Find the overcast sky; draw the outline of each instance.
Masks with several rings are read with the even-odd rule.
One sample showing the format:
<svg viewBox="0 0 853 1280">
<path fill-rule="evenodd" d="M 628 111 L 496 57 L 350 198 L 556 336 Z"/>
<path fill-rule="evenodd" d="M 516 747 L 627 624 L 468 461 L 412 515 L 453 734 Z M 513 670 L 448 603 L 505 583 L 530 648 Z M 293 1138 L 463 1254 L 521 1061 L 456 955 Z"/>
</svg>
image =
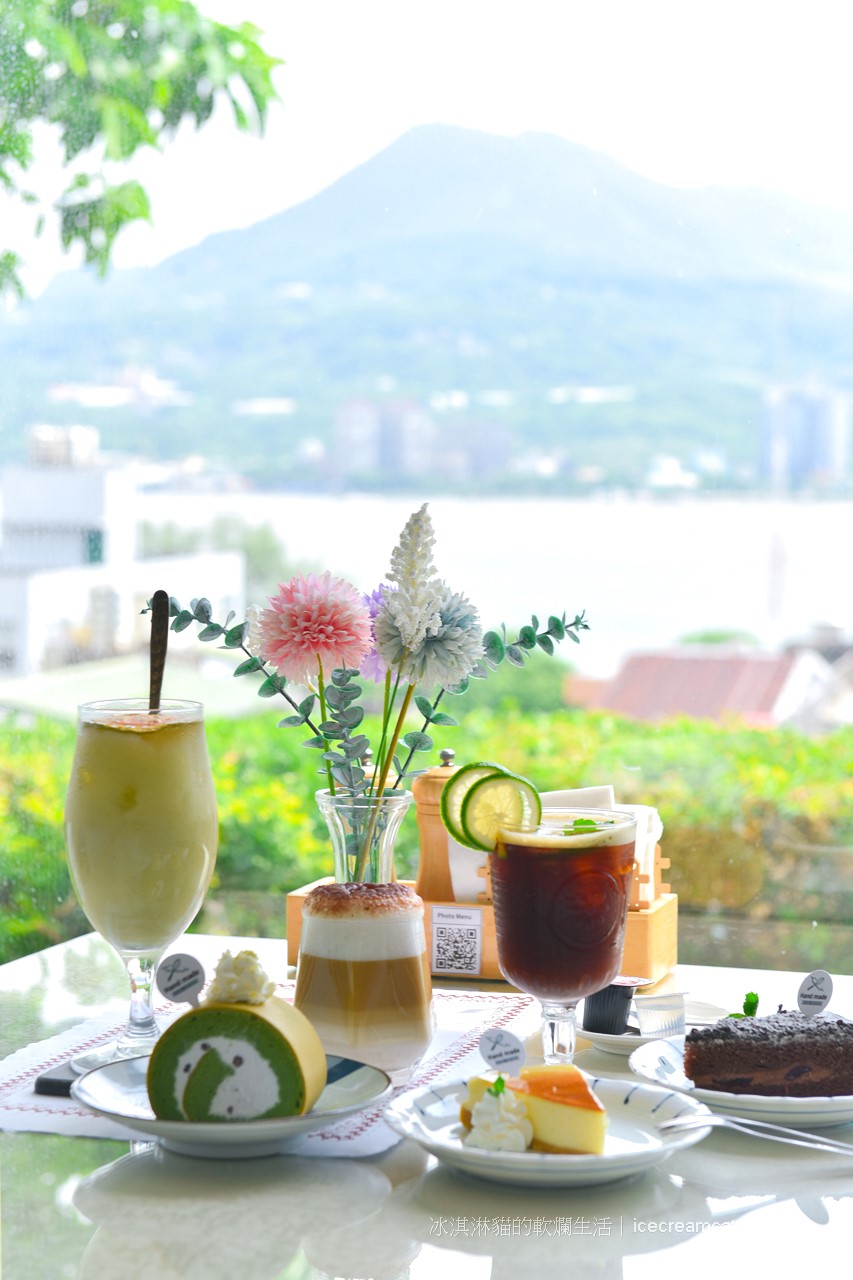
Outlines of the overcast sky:
<svg viewBox="0 0 853 1280">
<path fill-rule="evenodd" d="M 263 141 L 238 135 L 224 112 L 200 132 L 186 131 L 160 156 L 150 154 L 133 163 L 154 201 L 154 226 L 129 230 L 117 245 L 117 265 L 151 263 L 219 229 L 246 225 L 307 198 L 417 124 L 441 122 L 512 135 L 531 130 L 547 131 L 608 154 L 650 178 L 675 185 L 747 185 L 767 187 L 853 210 L 853 77 L 850 70 L 853 2 L 847 0 L 201 0 L 200 7 L 223 22 L 253 21 L 265 34 L 263 44 L 286 61 L 277 78 L 282 100 L 274 109 Z M 43 276 L 67 262 L 43 239 L 37 252 Z M 50 177 L 49 147 L 42 141 L 42 174 Z"/>
</svg>

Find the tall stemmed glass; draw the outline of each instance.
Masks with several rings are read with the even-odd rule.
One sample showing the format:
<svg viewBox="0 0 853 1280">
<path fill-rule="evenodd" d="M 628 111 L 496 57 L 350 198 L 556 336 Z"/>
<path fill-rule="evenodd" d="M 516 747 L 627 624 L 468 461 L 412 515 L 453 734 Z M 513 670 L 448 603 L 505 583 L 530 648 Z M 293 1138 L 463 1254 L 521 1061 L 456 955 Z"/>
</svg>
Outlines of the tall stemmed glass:
<svg viewBox="0 0 853 1280">
<path fill-rule="evenodd" d="M 500 969 L 510 983 L 541 1001 L 543 1021 L 543 1055 L 546 1062 L 571 1062 L 575 1051 L 577 1001 L 604 988 L 620 972 L 635 851 L 636 819 L 616 810 L 545 810 L 542 823 L 533 832 L 504 827 L 489 861 Z"/>
<path fill-rule="evenodd" d="M 120 1038 L 105 1048 L 74 1061 L 80 1071 L 116 1058 L 148 1052 L 159 1034 L 151 1003 L 154 969 L 165 951 L 182 933 L 199 911 L 213 872 L 218 842 L 217 808 L 205 736 L 201 703 L 164 699 L 153 712 L 149 700 L 119 700 L 86 703 L 79 707 L 76 747 L 66 798 L 65 833 L 71 874 L 77 896 L 90 922 L 116 950 L 127 967 L 132 990 L 129 1021 Z"/>
</svg>

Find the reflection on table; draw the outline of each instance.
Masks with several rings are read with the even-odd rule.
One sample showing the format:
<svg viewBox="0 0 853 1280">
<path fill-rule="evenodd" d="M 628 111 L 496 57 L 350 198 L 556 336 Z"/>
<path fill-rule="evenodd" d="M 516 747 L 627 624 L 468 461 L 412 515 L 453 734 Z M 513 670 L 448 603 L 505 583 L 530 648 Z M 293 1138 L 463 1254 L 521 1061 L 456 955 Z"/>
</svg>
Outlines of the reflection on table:
<svg viewBox="0 0 853 1280">
<path fill-rule="evenodd" d="M 568 1277 L 644 1280 L 774 1269 L 781 1274 L 808 1273 L 818 1258 L 825 1275 L 846 1274 L 853 1231 L 853 1164 L 827 1155 L 779 1147 L 716 1130 L 709 1138 L 635 1179 L 596 1188 L 541 1190 L 492 1184 L 448 1170 L 408 1140 L 369 1160 L 277 1156 L 259 1160 L 201 1160 L 170 1154 L 153 1145 L 16 1133 L 1 1136 L 4 1280 L 98 1280 L 102 1278 L 208 1280 L 321 1280 L 326 1277 L 497 1280 L 545 1280 Z M 0 968 L 0 1013 L 8 1050 L 93 1013 L 112 999 L 124 1010 L 123 972 L 104 945 L 88 937 Z M 671 982 L 695 998 L 736 1008 L 747 989 L 760 989 L 765 1007 L 794 1003 L 801 974 L 681 967 Z M 226 946 L 253 945 L 278 981 L 286 976 L 284 945 L 273 940 L 193 939 L 193 945 L 208 962 Z M 580 1063 L 613 1078 L 629 1077 L 628 1059 L 586 1048 Z M 838 978 L 833 1008 L 853 1014 L 853 978 Z M 852 1140 L 851 1126 L 825 1131 Z"/>
</svg>

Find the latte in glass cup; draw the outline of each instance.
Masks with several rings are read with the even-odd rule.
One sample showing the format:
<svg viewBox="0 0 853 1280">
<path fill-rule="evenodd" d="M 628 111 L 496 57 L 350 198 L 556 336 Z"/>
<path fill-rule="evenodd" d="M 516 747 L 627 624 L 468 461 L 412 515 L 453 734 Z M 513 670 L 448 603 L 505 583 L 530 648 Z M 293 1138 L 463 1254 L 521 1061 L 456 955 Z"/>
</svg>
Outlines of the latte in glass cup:
<svg viewBox="0 0 853 1280">
<path fill-rule="evenodd" d="M 405 1079 L 426 1051 L 433 1034 L 430 974 L 425 937 L 423 901 L 409 886 L 397 882 L 386 884 L 357 883 L 318 885 L 308 895 L 304 903 L 295 1002 L 316 1028 L 327 1054 L 337 1054 L 381 1068 L 398 1079 Z"/>
</svg>

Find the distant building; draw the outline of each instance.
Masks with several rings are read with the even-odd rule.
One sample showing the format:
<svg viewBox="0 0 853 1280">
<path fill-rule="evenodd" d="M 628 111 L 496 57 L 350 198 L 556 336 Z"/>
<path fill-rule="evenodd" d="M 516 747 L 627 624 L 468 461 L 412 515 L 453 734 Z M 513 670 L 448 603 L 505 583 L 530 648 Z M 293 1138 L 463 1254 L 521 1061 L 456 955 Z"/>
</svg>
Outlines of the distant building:
<svg viewBox="0 0 853 1280">
<path fill-rule="evenodd" d="M 334 425 L 335 455 L 335 472 L 340 477 L 355 475 L 397 475 L 413 477 L 430 473 L 434 452 L 435 428 L 430 414 L 413 400 L 385 401 L 357 398 L 344 403 L 337 413 Z"/>
<path fill-rule="evenodd" d="M 503 474 L 509 466 L 514 440 L 512 431 L 498 421 L 466 418 L 438 424 L 429 412 L 416 402 L 407 400 L 390 401 L 355 398 L 341 406 L 334 423 L 334 471 L 339 479 L 355 476 L 439 477 L 459 482 Z"/>
<path fill-rule="evenodd" d="M 850 449 L 851 423 L 849 399 L 842 391 L 815 383 L 800 384 L 768 387 L 764 399 L 762 439 L 762 474 L 777 492 L 789 492 L 812 488 L 837 488 L 850 480 Z"/>
<path fill-rule="evenodd" d="M 138 507 L 133 469 L 104 464 L 99 455 L 97 433 L 92 428 L 39 426 L 28 432 L 29 462 L 7 466 L 0 474 L 0 676 L 23 675 L 80 661 L 126 653 L 147 642 L 151 622 L 140 614 L 154 590 L 162 587 L 183 601 L 198 593 L 200 584 L 215 584 L 217 610 L 242 609 L 244 601 L 244 567 L 242 554 L 234 552 L 137 560 L 136 550 Z"/>
<path fill-rule="evenodd" d="M 735 717 L 752 726 L 765 728 L 787 725 L 809 732 L 825 727 L 825 709 L 835 693 L 837 678 L 831 665 L 819 654 L 808 650 L 777 655 L 722 646 L 686 646 L 677 650 L 629 655 L 614 678 L 608 681 L 569 680 L 566 692 L 567 702 L 592 709 L 607 710 L 650 723 L 678 716 L 719 721 Z"/>
</svg>

